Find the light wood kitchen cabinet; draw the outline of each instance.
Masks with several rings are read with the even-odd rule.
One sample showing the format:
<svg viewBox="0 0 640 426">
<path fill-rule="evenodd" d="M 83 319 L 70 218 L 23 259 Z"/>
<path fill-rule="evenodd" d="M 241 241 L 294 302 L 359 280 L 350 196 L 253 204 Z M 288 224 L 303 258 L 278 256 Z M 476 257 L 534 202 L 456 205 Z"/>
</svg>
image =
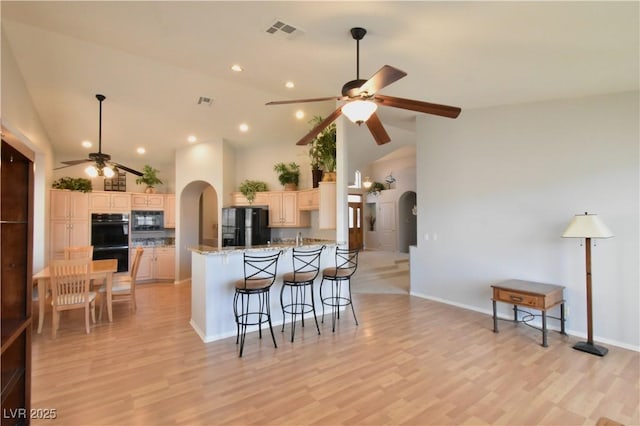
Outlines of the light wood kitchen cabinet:
<svg viewBox="0 0 640 426">
<path fill-rule="evenodd" d="M 131 197 L 130 193 L 123 193 L 104 191 L 94 191 L 89 194 L 89 211 L 97 213 L 129 213 L 131 209 Z"/>
<path fill-rule="evenodd" d="M 88 194 L 83 192 L 64 190 L 60 190 L 52 189 L 50 192 L 50 220 L 89 220 L 88 212 L 89 203 Z"/>
<path fill-rule="evenodd" d="M 298 191 L 298 206 L 300 210 L 308 211 L 315 210 L 319 210 L 320 198 L 320 192 L 319 188 L 313 188 L 315 189 L 310 189 Z"/>
<path fill-rule="evenodd" d="M 88 208 L 89 204 L 88 194 L 79 192 L 56 190 L 51 190 L 50 217 L 50 257 L 53 259 L 64 259 L 64 247 L 75 246 L 82 246 L 90 244 L 90 225 Z"/>
<path fill-rule="evenodd" d="M 257 192 L 255 195 L 254 201 L 251 205 L 245 196 L 240 192 L 235 192 L 231 194 L 231 206 L 264 206 L 268 205 L 268 192 Z"/>
<path fill-rule="evenodd" d="M 165 196 L 162 194 L 155 194 L 135 193 L 131 193 L 131 210 L 163 210 L 164 208 Z"/>
<path fill-rule="evenodd" d="M 273 228 L 286 227 L 310 227 L 310 215 L 309 211 L 301 211 L 298 207 L 298 195 L 297 191 L 275 191 L 266 193 L 269 207 L 269 226 Z"/>
<path fill-rule="evenodd" d="M 176 202 L 175 194 L 166 194 L 164 202 L 164 228 L 176 228 L 176 218 L 175 214 L 176 210 L 176 206 L 175 202 Z"/>
<path fill-rule="evenodd" d="M 141 258 L 136 281 L 156 280 L 168 280 L 173 281 L 175 278 L 175 247 L 144 247 L 144 251 Z M 130 266 L 135 258 L 135 252 L 133 249 L 130 258 Z"/>
</svg>

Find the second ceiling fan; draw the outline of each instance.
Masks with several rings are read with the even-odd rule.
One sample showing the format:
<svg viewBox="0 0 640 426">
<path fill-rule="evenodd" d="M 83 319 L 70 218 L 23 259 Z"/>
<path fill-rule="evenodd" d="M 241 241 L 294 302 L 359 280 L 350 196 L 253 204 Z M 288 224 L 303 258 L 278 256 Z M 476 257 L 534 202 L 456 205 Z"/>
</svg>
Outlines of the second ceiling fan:
<svg viewBox="0 0 640 426">
<path fill-rule="evenodd" d="M 393 107 L 451 118 L 457 118 L 461 111 L 460 107 L 456 107 L 413 100 L 377 94 L 379 90 L 404 77 L 407 73 L 391 66 L 385 65 L 368 80 L 359 79 L 359 41 L 364 38 L 367 31 L 363 28 L 355 27 L 350 30 L 353 38 L 357 44 L 357 68 L 356 79 L 348 82 L 342 87 L 342 96 L 269 102 L 265 105 L 276 105 L 334 100 L 336 101 L 345 100 L 346 104 L 338 108 L 298 141 L 296 145 L 305 145 L 312 142 L 314 138 L 342 114 L 344 114 L 353 122 L 359 124 L 365 123 L 369 129 L 377 144 L 381 145 L 391 141 L 376 112 L 377 105 Z"/>
</svg>

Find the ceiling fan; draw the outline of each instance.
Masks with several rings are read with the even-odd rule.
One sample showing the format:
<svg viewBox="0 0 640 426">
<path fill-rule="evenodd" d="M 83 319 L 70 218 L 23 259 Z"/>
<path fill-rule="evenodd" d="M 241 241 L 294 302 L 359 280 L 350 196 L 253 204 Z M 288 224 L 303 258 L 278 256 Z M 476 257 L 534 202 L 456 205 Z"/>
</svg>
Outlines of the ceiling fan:
<svg viewBox="0 0 640 426">
<path fill-rule="evenodd" d="M 56 170 L 88 162 L 93 162 L 96 164 L 90 166 L 84 171 L 92 177 L 103 176 L 108 177 L 112 177 L 119 168 L 141 177 L 143 173 L 118 163 L 111 161 L 111 155 L 101 152 L 102 108 L 102 102 L 107 98 L 101 94 L 95 94 L 99 102 L 99 145 L 97 153 L 89 153 L 88 158 L 80 160 L 62 161 L 65 166 L 56 168 Z"/>
<path fill-rule="evenodd" d="M 365 122 L 378 146 L 391 141 L 376 112 L 377 104 L 381 105 L 409 110 L 451 118 L 456 118 L 462 110 L 456 107 L 425 102 L 377 94 L 379 90 L 404 77 L 407 73 L 391 66 L 385 65 L 368 80 L 359 79 L 359 43 L 364 37 L 367 31 L 363 28 L 355 27 L 350 30 L 351 34 L 357 45 L 357 68 L 356 79 L 348 82 L 342 87 L 342 96 L 269 102 L 265 105 L 276 105 L 334 100 L 338 101 L 343 100 L 348 102 L 338 108 L 298 141 L 296 145 L 305 145 L 313 141 L 316 136 L 342 114 L 346 115 L 351 121 L 360 125 Z"/>
</svg>

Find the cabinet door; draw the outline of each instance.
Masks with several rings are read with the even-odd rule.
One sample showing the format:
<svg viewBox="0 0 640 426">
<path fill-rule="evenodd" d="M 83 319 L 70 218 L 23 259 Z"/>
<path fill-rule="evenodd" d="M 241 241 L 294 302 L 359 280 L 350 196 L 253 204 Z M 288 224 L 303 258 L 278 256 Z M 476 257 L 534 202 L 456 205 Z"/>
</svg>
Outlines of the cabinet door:
<svg viewBox="0 0 640 426">
<path fill-rule="evenodd" d="M 90 237 L 90 227 L 88 221 L 69 221 L 69 235 L 68 246 L 83 246 L 90 245 L 91 242 Z"/>
<path fill-rule="evenodd" d="M 131 207 L 133 210 L 137 210 L 146 209 L 147 205 L 147 198 L 146 194 L 139 193 L 133 193 L 135 194 L 131 194 Z"/>
<path fill-rule="evenodd" d="M 282 193 L 282 206 L 281 215 L 283 219 L 282 221 L 282 225 L 287 226 L 294 226 L 298 225 L 298 221 L 297 217 L 299 212 L 297 206 L 297 193 L 293 191 L 286 191 Z"/>
<path fill-rule="evenodd" d="M 314 210 L 318 210 L 319 206 L 319 202 L 320 196 L 319 189 L 315 189 L 311 190 L 298 191 L 298 206 L 299 210 L 307 211 Z"/>
<path fill-rule="evenodd" d="M 281 193 L 276 192 L 272 192 L 267 196 L 267 200 L 269 209 L 269 227 L 282 227 L 284 222 L 282 211 L 282 197 Z"/>
<path fill-rule="evenodd" d="M 155 255 L 153 247 L 145 247 L 141 258 L 140 259 L 140 264 L 138 268 L 138 272 L 135 280 L 149 280 L 153 278 L 153 273 L 154 259 Z M 135 255 L 131 255 L 130 264 L 132 266 Z"/>
<path fill-rule="evenodd" d="M 175 280 L 175 248 L 155 248 L 156 256 L 155 254 L 156 268 L 156 274 L 155 278 L 159 279 L 170 280 Z"/>
<path fill-rule="evenodd" d="M 70 218 L 72 219 L 88 221 L 89 219 L 89 197 L 87 193 L 75 192 L 71 192 L 69 195 L 69 210 Z"/>
<path fill-rule="evenodd" d="M 110 194 L 102 192 L 97 192 L 93 191 L 89 196 L 89 206 L 90 210 L 97 212 L 109 212 L 111 207 L 111 203 Z"/>
<path fill-rule="evenodd" d="M 110 194 L 111 201 L 110 203 L 111 207 L 111 211 L 115 212 L 119 212 L 128 213 L 131 208 L 131 197 L 129 193 L 125 193 L 117 194 L 119 193 Z"/>
<path fill-rule="evenodd" d="M 69 246 L 69 220 L 56 220 L 51 222 L 50 227 L 50 257 L 53 259 L 64 259 L 64 248 Z"/>
<path fill-rule="evenodd" d="M 164 207 L 164 228 L 176 228 L 175 217 L 175 195 L 170 194 L 165 196 Z"/>
<path fill-rule="evenodd" d="M 152 195 L 147 195 L 147 207 L 148 209 L 159 210 L 163 210 L 164 206 L 164 195 L 158 194 L 150 194 Z"/>
</svg>

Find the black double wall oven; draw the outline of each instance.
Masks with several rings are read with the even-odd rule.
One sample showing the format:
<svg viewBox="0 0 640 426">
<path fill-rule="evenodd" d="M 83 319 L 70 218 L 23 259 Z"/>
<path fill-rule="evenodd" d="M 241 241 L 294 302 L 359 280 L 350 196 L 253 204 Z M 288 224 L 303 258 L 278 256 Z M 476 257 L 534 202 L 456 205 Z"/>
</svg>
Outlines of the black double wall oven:
<svg viewBox="0 0 640 426">
<path fill-rule="evenodd" d="M 93 252 L 93 259 L 117 259 L 118 263 L 118 272 L 124 272 L 128 271 L 129 256 L 129 214 L 111 214 L 95 213 L 91 215 L 91 243 L 94 247 Z"/>
</svg>

